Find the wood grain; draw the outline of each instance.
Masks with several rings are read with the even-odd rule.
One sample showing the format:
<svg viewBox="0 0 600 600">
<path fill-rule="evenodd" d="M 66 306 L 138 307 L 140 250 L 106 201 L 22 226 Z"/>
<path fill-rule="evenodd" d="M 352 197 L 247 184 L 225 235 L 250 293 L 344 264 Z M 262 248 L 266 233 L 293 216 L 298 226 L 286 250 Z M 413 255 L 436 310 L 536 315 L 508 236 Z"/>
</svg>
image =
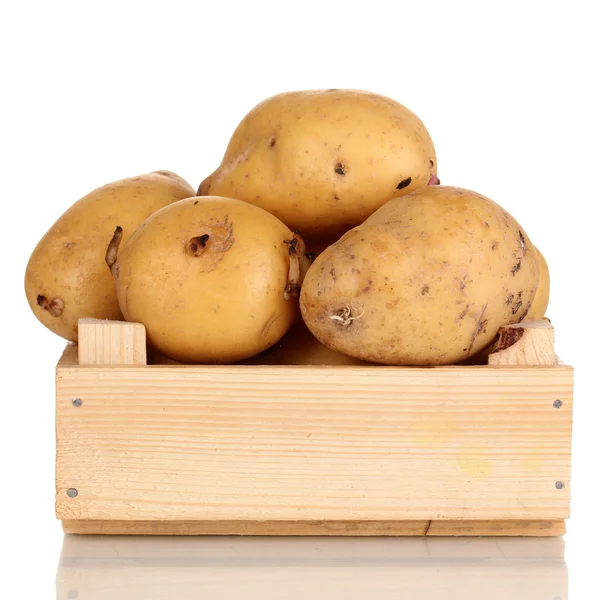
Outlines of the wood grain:
<svg viewBox="0 0 600 600">
<path fill-rule="evenodd" d="M 347 536 L 358 537 L 381 536 L 406 536 L 413 537 L 436 536 L 463 536 L 468 537 L 491 536 L 519 536 L 552 537 L 565 535 L 565 521 L 363 521 L 338 521 L 334 520 L 314 521 L 126 521 L 100 520 L 63 520 L 62 525 L 65 533 L 75 534 L 128 535 L 235 535 L 272 536 Z"/>
<path fill-rule="evenodd" d="M 502 366 L 515 365 L 534 365 L 551 366 L 558 363 L 554 347 L 555 337 L 553 328 L 548 319 L 532 322 L 526 322 L 500 327 L 498 334 L 498 340 L 488 356 L 488 365 Z"/>
<path fill-rule="evenodd" d="M 498 520 L 480 521 L 469 520 L 457 521 L 443 521 L 439 520 L 432 522 L 427 533 L 428 536 L 442 537 L 451 536 L 462 536 L 466 537 L 477 536 L 521 536 L 552 537 L 561 536 L 566 533 L 565 520 L 527 520 L 505 521 Z"/>
<path fill-rule="evenodd" d="M 146 365 L 146 334 L 144 324 L 119 321 L 112 321 L 86 318 L 79 320 L 78 335 L 78 356 L 79 364 L 83 366 L 90 365 Z"/>
<path fill-rule="evenodd" d="M 451 367 L 429 368 L 374 367 L 151 366 L 145 367 L 76 367 L 65 365 L 57 369 L 57 516 L 66 520 L 338 520 L 347 521 L 458 520 L 562 520 L 569 516 L 572 373 L 571 367 Z M 564 401 L 560 411 L 552 407 L 555 398 Z M 76 498 L 67 497 L 69 487 L 79 490 Z M 82 398 L 83 406 L 73 407 L 72 398 Z M 556 480 L 564 483 L 562 490 L 555 487 Z"/>
</svg>

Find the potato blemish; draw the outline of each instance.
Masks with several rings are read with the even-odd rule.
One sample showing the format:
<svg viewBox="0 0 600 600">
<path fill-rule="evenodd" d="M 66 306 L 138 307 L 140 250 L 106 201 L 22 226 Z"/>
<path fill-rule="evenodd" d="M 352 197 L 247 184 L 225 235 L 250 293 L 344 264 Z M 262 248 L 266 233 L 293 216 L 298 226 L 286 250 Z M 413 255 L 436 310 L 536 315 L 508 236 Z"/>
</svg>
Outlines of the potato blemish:
<svg viewBox="0 0 600 600">
<path fill-rule="evenodd" d="M 334 170 L 337 175 L 344 176 L 346 173 L 346 167 L 340 162 L 338 162 L 335 166 Z"/>
<path fill-rule="evenodd" d="M 62 313 L 64 308 L 64 304 L 63 300 L 59 298 L 55 298 L 50 301 L 43 295 L 37 295 L 37 305 L 46 310 L 54 317 L 59 317 Z"/>
<path fill-rule="evenodd" d="M 196 257 L 201 255 L 204 251 L 207 243 L 210 238 L 210 234 L 202 234 L 204 235 L 197 236 L 190 239 L 187 246 L 187 250 L 189 254 Z"/>
<path fill-rule="evenodd" d="M 515 276 L 517 272 L 521 269 L 522 263 L 522 259 L 520 258 L 518 258 L 515 263 L 511 270 L 512 275 Z"/>
<path fill-rule="evenodd" d="M 512 314 L 515 315 L 520 309 L 523 303 L 522 296 L 523 292 L 519 290 L 516 300 L 513 301 L 513 305 L 511 309 Z M 512 293 L 511 296 L 513 296 Z"/>
<path fill-rule="evenodd" d="M 213 271 L 223 259 L 226 252 L 233 246 L 235 239 L 233 232 L 233 224 L 228 222 L 228 216 L 221 222 L 211 223 L 205 227 L 207 232 L 189 239 L 185 245 L 184 250 L 187 254 L 193 257 L 203 257 L 202 262 L 202 272 L 209 272 Z"/>
<path fill-rule="evenodd" d="M 520 244 L 524 254 L 525 255 L 527 251 L 527 248 L 526 241 L 522 232 L 523 231 L 519 231 Z"/>
<path fill-rule="evenodd" d="M 409 186 L 411 184 L 412 180 L 411 176 L 407 178 L 402 180 L 396 187 L 396 189 L 400 190 L 405 188 Z"/>
<path fill-rule="evenodd" d="M 487 303 L 483 306 L 479 315 L 471 338 L 469 347 L 467 352 L 471 353 L 476 339 L 482 332 L 485 332 L 485 327 L 488 321 L 483 319 L 484 316 L 487 309 L 488 304 Z"/>
</svg>

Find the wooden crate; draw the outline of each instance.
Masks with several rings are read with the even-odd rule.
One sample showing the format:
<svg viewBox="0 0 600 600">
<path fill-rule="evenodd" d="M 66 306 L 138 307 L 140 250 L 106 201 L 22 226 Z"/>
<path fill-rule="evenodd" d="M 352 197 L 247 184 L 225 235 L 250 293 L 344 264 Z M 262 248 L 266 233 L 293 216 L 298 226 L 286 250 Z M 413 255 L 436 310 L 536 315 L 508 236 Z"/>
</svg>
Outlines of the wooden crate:
<svg viewBox="0 0 600 600">
<path fill-rule="evenodd" d="M 489 356 L 489 365 L 422 368 L 378 366 L 196 366 L 146 364 L 145 330 L 141 324 L 81 320 L 78 345 L 68 345 L 57 367 L 57 414 L 56 513 L 66 532 L 116 534 L 378 535 L 443 536 L 455 535 L 562 536 L 569 513 L 573 368 L 558 363 L 554 354 L 554 331 L 547 320 L 503 329 L 497 351 Z"/>
</svg>

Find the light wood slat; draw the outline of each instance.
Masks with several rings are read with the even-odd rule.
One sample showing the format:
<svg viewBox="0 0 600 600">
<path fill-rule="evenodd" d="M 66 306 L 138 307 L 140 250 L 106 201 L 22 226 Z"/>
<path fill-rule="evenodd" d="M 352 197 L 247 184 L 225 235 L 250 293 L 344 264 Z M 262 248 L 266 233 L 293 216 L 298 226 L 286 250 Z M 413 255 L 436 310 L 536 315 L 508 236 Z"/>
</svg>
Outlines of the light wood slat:
<svg viewBox="0 0 600 600">
<path fill-rule="evenodd" d="M 79 534 L 123 535 L 235 535 L 270 536 L 406 536 L 414 537 L 437 536 L 522 536 L 551 537 L 560 536 L 565 533 L 565 521 L 387 521 L 207 521 L 123 521 L 101 520 L 63 520 L 64 533 Z"/>
<path fill-rule="evenodd" d="M 458 558 L 484 560 L 492 558 L 529 559 L 545 558 L 564 562 L 565 542 L 563 537 L 482 536 L 464 541 L 450 537 L 381 536 L 353 541 L 344 536 L 302 536 L 240 536 L 188 535 L 165 539 L 149 539 L 143 535 L 93 536 L 65 535 L 63 541 L 60 562 L 72 564 L 75 560 L 87 565 L 96 559 L 105 563 L 111 559 L 117 562 L 132 559 L 158 565 L 165 561 L 173 562 L 179 559 L 189 562 L 224 564 L 232 560 L 237 562 L 241 556 L 254 560 L 306 563 L 315 561 L 321 564 L 326 560 L 341 562 L 402 562 L 406 559 L 413 560 L 426 559 L 454 561 Z M 125 523 L 134 527 L 133 522 L 107 522 L 97 521 L 96 527 L 123 527 Z M 149 527 L 155 526 L 186 525 L 186 522 L 140 522 Z M 201 525 L 201 522 L 189 522 L 188 526 Z M 66 522 L 74 527 L 76 522 Z"/>
<path fill-rule="evenodd" d="M 565 520 L 531 520 L 503 521 L 499 520 L 479 521 L 443 521 L 439 520 L 432 522 L 427 532 L 427 536 L 527 536 L 548 537 L 563 536 L 566 532 Z"/>
<path fill-rule="evenodd" d="M 380 520 L 498 519 L 561 520 L 569 515 L 572 372 L 571 367 L 450 367 L 437 369 L 361 367 L 105 367 L 61 367 L 57 370 L 57 514 L 61 519 L 170 520 Z M 76 498 L 67 497 L 69 487 L 79 490 Z M 82 406 L 73 407 L 72 398 L 81 398 Z M 558 410 L 552 405 L 557 398 L 564 403 Z"/>
<path fill-rule="evenodd" d="M 137 323 L 91 319 L 80 319 L 78 330 L 78 361 L 81 366 L 100 365 L 146 365 L 146 333 L 144 325 Z"/>
</svg>

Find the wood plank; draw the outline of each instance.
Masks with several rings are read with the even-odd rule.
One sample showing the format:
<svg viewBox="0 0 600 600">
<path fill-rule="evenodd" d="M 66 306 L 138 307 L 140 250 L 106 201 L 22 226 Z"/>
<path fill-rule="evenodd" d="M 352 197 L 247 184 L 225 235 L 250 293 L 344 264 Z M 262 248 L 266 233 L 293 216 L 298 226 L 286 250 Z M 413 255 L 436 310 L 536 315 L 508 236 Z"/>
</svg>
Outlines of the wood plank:
<svg viewBox="0 0 600 600">
<path fill-rule="evenodd" d="M 565 535 L 565 521 L 371 521 L 160 521 L 70 520 L 62 520 L 64 533 L 77 534 L 126 535 L 237 535 L 264 536 L 351 536 L 358 537 L 381 536 L 407 536 L 411 537 L 438 536 L 463 536 L 467 537 L 490 536 L 518 536 L 553 537 Z"/>
<path fill-rule="evenodd" d="M 538 321 L 521 323 L 500 327 L 498 334 L 498 340 L 488 356 L 488 365 L 500 366 L 517 365 L 524 365 L 551 366 L 557 364 L 557 359 L 554 348 L 555 339 L 553 327 L 548 319 Z"/>
<path fill-rule="evenodd" d="M 431 536 L 524 536 L 550 537 L 561 536 L 566 533 L 565 520 L 537 520 L 496 521 L 492 520 L 484 521 L 469 520 L 459 521 L 449 521 L 433 520 L 426 535 Z"/>
<path fill-rule="evenodd" d="M 572 374 L 571 367 L 448 367 L 439 369 L 382 367 L 212 367 L 151 366 L 143 367 L 59 367 L 57 381 L 57 514 L 60 519 L 173 520 L 323 520 L 535 519 L 557 520 L 569 517 Z M 84 402 L 76 409 L 71 402 L 76 396 Z M 552 406 L 556 398 L 564 402 L 559 410 Z M 76 497 L 68 497 L 69 488 L 77 489 Z"/>
<path fill-rule="evenodd" d="M 98 365 L 146 365 L 146 332 L 143 324 L 120 321 L 112 321 L 86 318 L 79 320 L 78 335 L 78 354 L 79 364 L 83 366 Z"/>
<path fill-rule="evenodd" d="M 139 535 L 64 535 L 60 561 L 71 564 L 76 560 L 88 565 L 95 559 L 107 564 L 111 559 L 118 563 L 124 560 L 134 565 L 142 561 L 156 565 L 181 559 L 187 562 L 222 564 L 232 560 L 237 562 L 242 556 L 256 560 L 307 563 L 312 560 L 323 564 L 324 559 L 338 563 L 345 561 L 381 562 L 427 559 L 456 561 L 458 558 L 484 560 L 492 558 L 515 559 L 543 558 L 564 561 L 565 541 L 564 537 L 480 536 L 463 541 L 452 537 L 379 536 L 354 540 L 341 536 L 242 536 L 186 535 L 166 539 L 158 537 L 152 539 Z"/>
</svg>

